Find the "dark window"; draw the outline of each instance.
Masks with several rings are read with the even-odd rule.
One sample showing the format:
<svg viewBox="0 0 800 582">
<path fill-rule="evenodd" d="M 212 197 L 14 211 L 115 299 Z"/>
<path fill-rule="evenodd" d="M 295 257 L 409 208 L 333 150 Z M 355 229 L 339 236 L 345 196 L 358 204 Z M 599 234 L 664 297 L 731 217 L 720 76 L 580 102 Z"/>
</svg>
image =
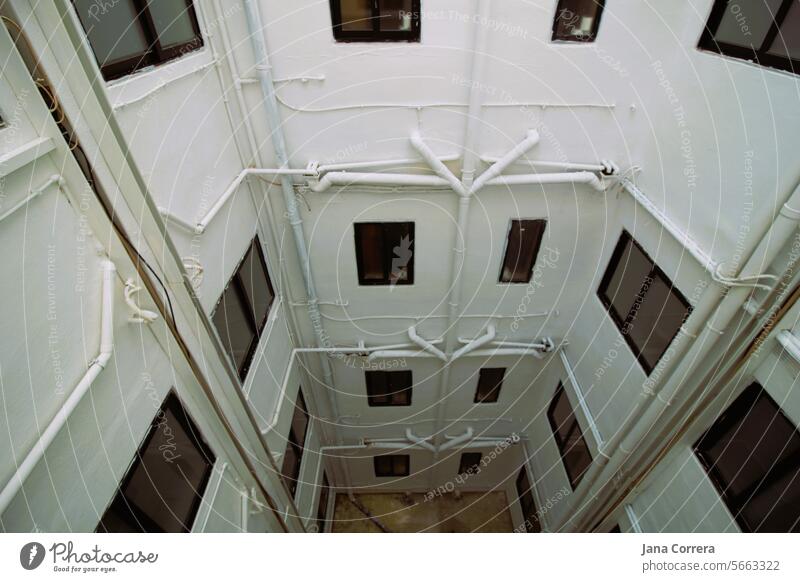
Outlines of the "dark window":
<svg viewBox="0 0 800 582">
<path fill-rule="evenodd" d="M 797 71 L 800 64 L 800 4 L 795 0 L 717 0 L 714 5 L 710 17 L 699 44 L 700 48 L 709 50 L 729 56 L 753 61 L 762 65 L 793 72 Z"/>
<path fill-rule="evenodd" d="M 560 381 L 548 410 L 548 418 L 563 463 L 573 490 L 576 489 L 583 475 L 591 464 L 592 458 L 581 430 L 562 383 Z"/>
<path fill-rule="evenodd" d="M 120 485 L 116 495 L 102 517 L 96 531 L 108 533 L 159 532 L 177 533 L 190 531 L 201 503 L 203 494 L 211 475 L 215 457 L 175 394 L 171 392 L 152 422 L 150 429 Z"/>
<path fill-rule="evenodd" d="M 693 309 L 688 302 L 627 231 L 623 231 L 598 290 L 599 297 L 641 365 L 649 376 Z"/>
<path fill-rule="evenodd" d="M 755 383 L 747 388 L 722 414 L 695 445 L 695 451 L 717 489 L 742 530 L 746 532 L 800 532 L 800 434 L 778 405 L 759 384 Z"/>
<path fill-rule="evenodd" d="M 499 279 L 501 283 L 527 283 L 531 280 L 533 269 L 539 250 L 546 225 L 546 220 L 519 220 L 513 219 L 511 223 L 507 239 L 505 253 Z"/>
<path fill-rule="evenodd" d="M 459 475 L 467 474 L 474 475 L 480 472 L 481 461 L 483 457 L 482 453 L 476 452 L 468 452 L 466 453 L 462 453 L 460 458 Z"/>
<path fill-rule="evenodd" d="M 309 420 L 307 409 L 301 390 L 299 390 L 288 435 L 287 445 L 282 464 L 282 476 L 293 497 L 297 489 Z"/>
<path fill-rule="evenodd" d="M 393 41 L 420 41 L 420 0 L 331 0 L 331 9 L 334 38 L 338 41 L 355 41 L 370 42 Z"/>
<path fill-rule="evenodd" d="M 388 406 L 410 406 L 412 395 L 412 371 L 406 370 L 404 371 L 365 371 L 368 400 L 368 405 L 373 407 Z"/>
<path fill-rule="evenodd" d="M 233 361 L 238 371 L 240 379 L 245 379 L 257 347 L 260 336 L 266 323 L 269 310 L 274 298 L 274 293 L 259 241 L 256 236 L 244 257 L 224 291 L 213 312 L 212 318 L 219 333 L 223 344 Z"/>
<path fill-rule="evenodd" d="M 382 455 L 373 457 L 375 477 L 402 477 L 409 476 L 410 472 L 410 456 L 406 454 L 394 454 L 390 455 Z"/>
<path fill-rule="evenodd" d="M 479 376 L 477 388 L 474 400 L 475 403 L 494 403 L 498 401 L 499 395 L 505 372 L 505 368 L 482 368 L 479 372 Z"/>
<path fill-rule="evenodd" d="M 323 472 L 323 475 L 317 513 L 317 521 L 318 531 L 321 533 L 325 531 L 325 527 L 327 520 L 327 514 L 330 490 L 329 480 L 328 482 L 327 474 Z"/>
<path fill-rule="evenodd" d="M 414 272 L 413 246 L 414 242 L 414 222 L 393 223 L 386 222 L 354 223 L 356 253 L 359 285 L 404 285 L 413 284 Z"/>
<path fill-rule="evenodd" d="M 109 80 L 121 77 L 148 66 L 160 64 L 202 47 L 203 43 L 192 0 L 117 0 L 113 2 L 99 2 L 95 0 L 72 0 L 104 77 Z"/>
<path fill-rule="evenodd" d="M 621 529 L 619 525 L 617 525 L 619 524 L 615 525 L 606 533 L 621 533 Z"/>
<path fill-rule="evenodd" d="M 593 42 L 596 38 L 605 1 L 601 0 L 559 0 L 554 21 L 552 40 L 557 41 Z"/>
<path fill-rule="evenodd" d="M 526 469 L 524 466 L 518 475 L 516 482 L 516 488 L 519 501 L 523 515 L 525 528 L 527 533 L 541 533 L 541 524 L 539 520 L 539 514 L 536 507 Z"/>
</svg>

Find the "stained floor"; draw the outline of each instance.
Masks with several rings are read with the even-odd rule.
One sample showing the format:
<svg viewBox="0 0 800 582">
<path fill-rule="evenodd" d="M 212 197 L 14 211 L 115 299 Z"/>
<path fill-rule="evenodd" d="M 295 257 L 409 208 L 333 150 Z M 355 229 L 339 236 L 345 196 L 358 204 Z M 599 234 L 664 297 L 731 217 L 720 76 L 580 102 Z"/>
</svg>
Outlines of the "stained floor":
<svg viewBox="0 0 800 582">
<path fill-rule="evenodd" d="M 479 532 L 486 533 L 511 532 L 513 527 L 505 493 L 501 491 L 478 493 L 461 493 L 459 497 L 451 493 L 429 499 L 423 493 L 401 494 L 358 494 L 355 498 L 391 532 L 405 533 L 424 532 L 457 533 Z M 346 494 L 338 494 L 336 498 L 333 523 L 330 530 L 336 533 L 380 533 L 380 529 L 353 504 Z"/>
</svg>

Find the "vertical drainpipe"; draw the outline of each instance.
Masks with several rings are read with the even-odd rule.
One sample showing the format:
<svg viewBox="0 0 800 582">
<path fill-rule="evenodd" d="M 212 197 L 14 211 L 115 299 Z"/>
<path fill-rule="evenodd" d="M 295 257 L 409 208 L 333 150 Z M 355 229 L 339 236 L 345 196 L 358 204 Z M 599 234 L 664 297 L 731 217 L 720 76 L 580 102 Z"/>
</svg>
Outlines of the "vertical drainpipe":
<svg viewBox="0 0 800 582">
<path fill-rule="evenodd" d="M 487 21 L 491 11 L 491 0 L 476 0 L 476 15 L 469 102 L 465 135 L 462 171 L 462 183 L 464 187 L 464 193 L 459 195 L 459 204 L 451 273 L 452 283 L 448 299 L 448 315 L 444 351 L 449 356 L 456 350 L 458 333 L 456 327 L 460 313 L 460 307 L 463 283 L 462 273 L 466 255 L 466 236 L 471 198 L 470 192 L 474 179 L 478 157 L 477 153 L 482 97 L 477 86 L 483 75 L 488 34 L 488 27 L 483 24 Z M 443 427 L 445 407 L 444 401 L 449 389 L 452 362 L 444 363 L 437 398 L 438 407 L 434 429 L 437 444 L 442 445 L 444 435 L 439 435 Z M 433 483 L 434 472 L 440 457 L 440 449 L 434 451 L 433 466 L 430 473 L 431 487 Z"/>
<path fill-rule="evenodd" d="M 267 117 L 271 139 L 278 167 L 289 168 L 289 161 L 282 128 L 282 123 L 275 94 L 271 66 L 266 46 L 264 42 L 263 27 L 255 0 L 245 0 L 245 11 L 249 36 L 254 54 L 255 66 L 263 95 L 263 106 Z M 280 174 L 280 183 L 287 212 L 287 216 L 292 229 L 296 250 L 301 262 L 301 268 L 307 296 L 309 317 L 315 334 L 317 347 L 326 348 L 325 334 L 315 285 L 310 265 L 310 259 L 302 225 L 302 221 L 295 198 L 292 176 Z M 325 387 L 332 390 L 334 383 L 332 367 L 325 352 L 320 352 L 320 359 Z M 351 482 L 347 464 L 343 462 L 341 466 L 349 496 L 352 496 Z M 333 418 L 339 417 L 335 393 L 329 397 Z M 337 432 L 336 443 L 341 443 Z"/>
</svg>

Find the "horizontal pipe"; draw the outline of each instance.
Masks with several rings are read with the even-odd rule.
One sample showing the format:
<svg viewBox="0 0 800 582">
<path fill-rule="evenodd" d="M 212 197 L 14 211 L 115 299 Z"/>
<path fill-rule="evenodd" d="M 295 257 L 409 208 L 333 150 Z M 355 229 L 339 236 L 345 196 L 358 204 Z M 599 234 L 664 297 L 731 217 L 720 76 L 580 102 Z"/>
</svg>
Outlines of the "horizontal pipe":
<svg viewBox="0 0 800 582">
<path fill-rule="evenodd" d="M 515 164 L 539 167 L 551 168 L 565 170 L 579 171 L 600 172 L 607 171 L 607 167 L 601 164 L 565 162 L 519 159 L 514 162 Z M 495 163 L 502 158 L 494 156 L 482 156 L 481 160 L 486 163 Z"/>
<path fill-rule="evenodd" d="M 470 426 L 463 434 L 451 439 L 439 446 L 439 451 L 443 451 L 456 448 L 463 443 L 469 441 L 473 438 L 474 434 L 474 429 Z"/>
<path fill-rule="evenodd" d="M 447 180 L 436 176 L 404 174 L 359 173 L 351 172 L 331 172 L 326 174 L 316 183 L 310 184 L 310 189 L 314 192 L 323 192 L 334 185 L 346 186 L 363 185 L 416 186 L 450 186 Z"/>
<path fill-rule="evenodd" d="M 466 189 L 461 182 L 444 164 L 433 152 L 425 142 L 418 131 L 414 131 L 411 136 L 411 141 L 412 145 L 423 158 L 436 175 L 445 180 L 458 195 L 463 196 L 467 195 Z"/>
<path fill-rule="evenodd" d="M 28 195 L 0 216 L 0 222 L 11 216 L 20 209 L 24 207 L 36 198 L 47 191 L 51 187 L 55 185 L 59 186 L 63 183 L 63 179 L 60 175 L 54 174 L 47 179 L 42 185 L 30 191 Z"/>
<path fill-rule="evenodd" d="M 381 167 L 401 166 L 420 162 L 417 158 L 403 158 L 401 159 L 394 159 L 370 161 L 358 162 L 348 162 L 325 164 L 319 165 L 315 168 L 320 175 L 330 172 Z M 459 154 L 444 156 L 436 156 L 436 159 L 441 162 L 447 162 L 456 161 L 461 158 Z"/>
<path fill-rule="evenodd" d="M 607 184 L 591 172 L 568 172 L 564 173 L 526 174 L 500 176 L 488 181 L 488 185 L 499 186 L 550 184 L 586 184 L 598 191 L 605 191 Z"/>
<path fill-rule="evenodd" d="M 446 363 L 448 360 L 447 356 L 430 342 L 417 334 L 415 326 L 411 326 L 408 331 L 409 337 L 412 341 L 426 351 L 432 354 Z"/>
<path fill-rule="evenodd" d="M 519 143 L 481 174 L 474 182 L 470 190 L 471 195 L 476 193 L 495 178 L 501 175 L 505 169 L 539 143 L 540 139 L 539 133 L 536 130 L 532 129 L 528 131 L 526 138 Z"/>
<path fill-rule="evenodd" d="M 487 331 L 483 336 L 476 338 L 457 350 L 452 354 L 451 361 L 459 358 L 466 354 L 479 348 L 494 340 L 496 336 L 496 327 L 492 324 L 487 325 Z"/>
<path fill-rule="evenodd" d="M 111 261 L 104 259 L 101 264 L 102 274 L 101 327 L 99 353 L 59 410 L 48 424 L 22 462 L 18 465 L 14 474 L 0 493 L 0 516 L 6 510 L 36 466 L 44 456 L 47 449 L 64 426 L 72 413 L 110 360 L 113 351 L 114 279 L 116 268 Z"/>
<path fill-rule="evenodd" d="M 433 444 L 429 443 L 427 439 L 417 436 L 412 432 L 410 428 L 406 428 L 405 434 L 407 439 L 413 443 L 419 446 L 432 452 L 436 452 L 436 448 Z"/>
</svg>

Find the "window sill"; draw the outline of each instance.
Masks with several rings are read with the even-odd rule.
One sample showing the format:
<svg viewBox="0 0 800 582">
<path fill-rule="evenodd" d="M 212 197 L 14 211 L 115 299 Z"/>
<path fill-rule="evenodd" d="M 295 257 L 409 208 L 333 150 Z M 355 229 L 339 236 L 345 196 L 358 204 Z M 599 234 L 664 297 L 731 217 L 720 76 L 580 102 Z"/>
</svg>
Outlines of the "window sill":
<svg viewBox="0 0 800 582">
<path fill-rule="evenodd" d="M 171 61 L 143 69 L 121 78 L 110 81 L 105 85 L 114 109 L 146 99 L 151 94 L 174 82 L 198 72 L 214 64 L 210 49 L 206 46 Z"/>
</svg>

